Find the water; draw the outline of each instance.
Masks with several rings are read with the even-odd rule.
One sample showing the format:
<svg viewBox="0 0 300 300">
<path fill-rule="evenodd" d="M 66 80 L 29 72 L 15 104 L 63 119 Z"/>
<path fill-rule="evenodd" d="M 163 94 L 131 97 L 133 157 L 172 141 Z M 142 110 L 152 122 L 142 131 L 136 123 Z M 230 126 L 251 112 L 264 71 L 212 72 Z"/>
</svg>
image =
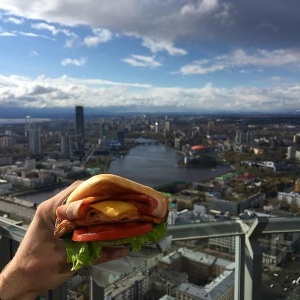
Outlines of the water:
<svg viewBox="0 0 300 300">
<path fill-rule="evenodd" d="M 231 170 L 229 166 L 219 166 L 213 169 L 209 168 L 192 168 L 178 167 L 177 163 L 182 156 L 178 152 L 173 149 L 167 148 L 160 144 L 156 145 L 152 144 L 150 145 L 140 145 L 135 147 L 130 150 L 129 154 L 112 162 L 109 171 L 110 173 L 122 176 L 150 186 L 157 186 L 175 181 L 185 181 L 189 182 L 194 181 L 200 181 L 223 174 Z"/>
<path fill-rule="evenodd" d="M 40 122 L 49 121 L 51 120 L 48 118 L 29 118 L 29 119 L 25 117 L 23 118 L 9 118 L 11 119 L 4 118 L 0 118 L 0 124 L 25 124 L 25 122 L 32 122 L 36 123 Z"/>
<path fill-rule="evenodd" d="M 149 145 L 140 145 L 133 148 L 130 151 L 125 157 L 114 160 L 110 165 L 109 172 L 110 173 L 122 176 L 143 184 L 154 187 L 176 181 L 184 181 L 188 182 L 205 180 L 225 173 L 231 170 L 229 166 L 218 166 L 214 169 L 208 168 L 193 168 L 177 167 L 177 163 L 181 157 L 179 153 L 173 149 L 167 148 L 160 144 L 153 144 Z M 38 204 L 45 200 L 50 198 L 57 194 L 62 188 L 56 188 L 56 189 L 29 195 L 25 195 L 18 197 L 24 200 L 33 201 Z"/>
</svg>

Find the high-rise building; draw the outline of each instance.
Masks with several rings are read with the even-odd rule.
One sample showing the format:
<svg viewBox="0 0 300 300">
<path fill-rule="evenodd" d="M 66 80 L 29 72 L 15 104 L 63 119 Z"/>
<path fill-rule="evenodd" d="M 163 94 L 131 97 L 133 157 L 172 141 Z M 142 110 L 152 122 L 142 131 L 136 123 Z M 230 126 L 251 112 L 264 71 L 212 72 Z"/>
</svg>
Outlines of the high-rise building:
<svg viewBox="0 0 300 300">
<path fill-rule="evenodd" d="M 25 130 L 25 134 L 27 138 L 27 142 L 28 148 L 34 156 L 42 153 L 41 133 L 41 129 L 36 127 L 36 125 L 35 123 L 30 121 L 30 117 L 26 117 Z"/>
<path fill-rule="evenodd" d="M 78 142 L 78 146 L 79 150 L 83 150 L 84 148 L 84 137 L 85 139 L 84 132 L 84 107 L 82 106 L 75 106 L 76 125 L 76 133 Z"/>
<path fill-rule="evenodd" d="M 61 136 L 61 154 L 63 158 L 70 158 L 70 138 L 68 134 L 64 133 L 62 133 Z"/>
</svg>

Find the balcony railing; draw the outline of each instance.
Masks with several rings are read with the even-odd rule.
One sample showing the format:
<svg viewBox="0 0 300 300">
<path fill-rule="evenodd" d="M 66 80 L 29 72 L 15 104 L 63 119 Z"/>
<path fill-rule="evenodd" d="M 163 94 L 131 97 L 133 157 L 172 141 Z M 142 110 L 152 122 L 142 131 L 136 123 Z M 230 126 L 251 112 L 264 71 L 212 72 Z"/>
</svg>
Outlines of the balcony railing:
<svg viewBox="0 0 300 300">
<path fill-rule="evenodd" d="M 254 300 L 261 299 L 262 289 L 262 250 L 258 239 L 264 234 L 272 234 L 300 232 L 300 217 L 284 218 L 257 217 L 250 220 L 244 220 L 238 219 L 229 221 L 201 223 L 168 227 L 168 235 L 173 235 L 173 241 L 182 241 L 222 237 L 236 236 L 235 267 L 235 300 Z M 11 259 L 19 243 L 23 238 L 27 228 L 20 223 L 8 219 L 0 216 L 0 233 L 1 237 L 0 242 L 1 255 L 0 260 L 0 266 L 4 267 L 7 262 Z M 59 288 L 53 291 L 49 291 L 47 295 L 47 299 L 67 299 L 67 292 L 66 283 Z M 104 299 L 104 289 L 97 286 L 91 279 L 91 299 Z"/>
</svg>

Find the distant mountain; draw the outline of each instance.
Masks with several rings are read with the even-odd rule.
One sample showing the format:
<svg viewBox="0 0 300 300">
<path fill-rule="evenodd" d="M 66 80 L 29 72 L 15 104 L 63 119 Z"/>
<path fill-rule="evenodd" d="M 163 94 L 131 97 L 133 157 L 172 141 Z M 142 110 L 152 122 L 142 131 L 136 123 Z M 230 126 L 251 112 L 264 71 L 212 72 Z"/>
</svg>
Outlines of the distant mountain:
<svg viewBox="0 0 300 300">
<path fill-rule="evenodd" d="M 206 115 L 214 115 L 218 114 L 223 115 L 269 115 L 276 114 L 280 115 L 285 114 L 299 115 L 300 111 L 282 112 L 284 111 L 276 112 L 258 112 L 254 111 L 250 112 L 240 111 L 207 110 L 203 109 L 198 111 L 181 108 L 167 107 L 146 107 L 130 106 L 128 107 L 85 107 L 84 112 L 86 117 L 100 117 L 110 115 L 147 114 L 177 114 L 193 115 L 197 114 Z M 74 118 L 75 114 L 75 107 L 64 107 L 42 108 L 34 108 L 12 107 L 0 107 L 0 118 L 6 119 L 17 118 L 24 118 L 27 116 L 34 118 Z"/>
</svg>

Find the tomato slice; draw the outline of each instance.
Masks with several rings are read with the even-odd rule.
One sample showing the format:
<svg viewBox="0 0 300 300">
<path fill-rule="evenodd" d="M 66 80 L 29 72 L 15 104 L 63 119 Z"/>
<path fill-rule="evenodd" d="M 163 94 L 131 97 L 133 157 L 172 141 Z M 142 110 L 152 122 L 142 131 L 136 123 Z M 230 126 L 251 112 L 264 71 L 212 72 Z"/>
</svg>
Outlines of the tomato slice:
<svg viewBox="0 0 300 300">
<path fill-rule="evenodd" d="M 129 222 L 127 223 L 119 223 L 88 226 L 86 227 L 80 227 L 74 230 L 72 238 L 74 241 L 81 242 L 95 241 L 114 240 L 132 237 L 144 234 L 149 232 L 153 230 L 153 226 L 152 223 Z"/>
</svg>

